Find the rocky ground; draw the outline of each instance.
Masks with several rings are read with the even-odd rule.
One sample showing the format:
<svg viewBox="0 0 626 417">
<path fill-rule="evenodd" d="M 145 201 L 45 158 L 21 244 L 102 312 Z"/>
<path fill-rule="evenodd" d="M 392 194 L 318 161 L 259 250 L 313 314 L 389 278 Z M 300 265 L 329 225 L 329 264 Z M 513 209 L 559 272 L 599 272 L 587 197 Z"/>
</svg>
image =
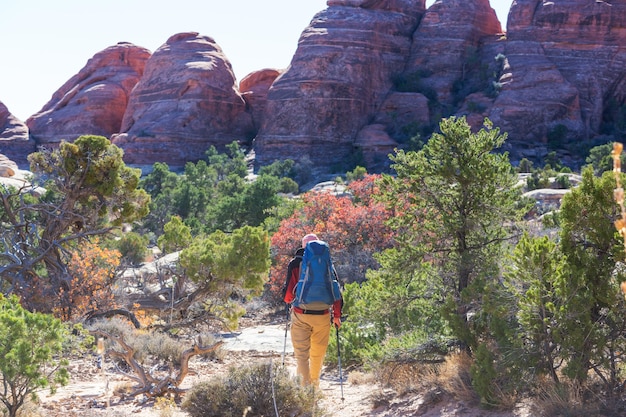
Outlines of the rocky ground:
<svg viewBox="0 0 626 417">
<path fill-rule="evenodd" d="M 328 415 L 393 417 L 400 416 L 452 417 L 531 417 L 530 413 L 525 406 L 511 412 L 488 412 L 475 405 L 450 400 L 441 395 L 411 393 L 399 397 L 390 389 L 381 387 L 371 376 L 355 370 L 343 370 L 344 381 L 341 385 L 338 370 L 325 370 L 320 385 L 321 398 L 319 402 Z M 39 405 L 28 405 L 28 416 L 65 417 L 94 417 L 99 416 L 118 417 L 134 415 L 145 417 L 180 417 L 188 415 L 179 408 L 159 408 L 138 399 L 122 400 L 118 393 L 121 387 L 132 385 L 132 380 L 105 362 L 104 370 L 98 370 L 96 356 L 72 361 L 72 375 L 70 384 L 53 395 L 41 391 Z M 286 340 L 284 322 L 258 321 L 245 323 L 238 332 L 222 334 L 225 344 L 219 361 L 195 357 L 190 361 L 190 373 L 183 383 L 183 388 L 189 388 L 199 381 L 225 374 L 231 367 L 262 361 L 283 362 L 283 349 L 285 366 L 295 372 L 295 362 L 288 333 Z"/>
</svg>

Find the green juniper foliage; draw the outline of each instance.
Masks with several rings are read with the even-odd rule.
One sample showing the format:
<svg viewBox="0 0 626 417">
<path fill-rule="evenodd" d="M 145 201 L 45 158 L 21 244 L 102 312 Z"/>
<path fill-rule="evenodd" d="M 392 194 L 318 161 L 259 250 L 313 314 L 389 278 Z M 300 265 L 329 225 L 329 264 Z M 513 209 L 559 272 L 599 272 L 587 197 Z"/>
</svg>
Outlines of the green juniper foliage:
<svg viewBox="0 0 626 417">
<path fill-rule="evenodd" d="M 53 393 L 58 385 L 65 385 L 69 380 L 69 375 L 66 367 L 68 363 L 61 354 L 63 347 L 63 343 L 68 336 L 68 330 L 62 322 L 49 315 L 29 312 L 21 306 L 17 297 L 13 296 L 6 298 L 0 294 L 0 359 L 0 369 L 3 384 L 0 390 L 0 400 L 3 404 L 9 417 L 16 417 L 19 410 L 30 396 L 35 398 L 38 390 L 48 386 Z"/>
</svg>

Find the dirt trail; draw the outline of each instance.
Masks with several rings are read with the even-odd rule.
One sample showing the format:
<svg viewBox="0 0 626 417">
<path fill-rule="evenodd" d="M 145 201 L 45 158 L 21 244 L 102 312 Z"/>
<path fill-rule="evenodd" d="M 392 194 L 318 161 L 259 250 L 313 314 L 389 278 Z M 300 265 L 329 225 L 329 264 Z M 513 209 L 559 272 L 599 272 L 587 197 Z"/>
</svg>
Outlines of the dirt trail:
<svg viewBox="0 0 626 417">
<path fill-rule="evenodd" d="M 337 369 L 324 369 L 320 383 L 320 406 L 330 414 L 354 417 L 385 417 L 408 416 L 445 417 L 531 417 L 530 413 L 523 407 L 511 413 L 490 413 L 477 407 L 455 402 L 441 396 L 413 394 L 397 399 L 390 390 L 385 391 L 377 384 L 362 377 L 360 373 L 358 378 L 353 378 L 350 371 L 344 370 L 342 385 Z M 33 416 L 58 417 L 94 417 L 98 416 L 119 417 L 132 415 L 142 417 L 183 417 L 188 415 L 177 408 L 165 412 L 136 400 L 123 401 L 114 393 L 119 386 L 132 385 L 132 380 L 105 363 L 104 371 L 98 369 L 95 356 L 78 361 L 71 361 L 71 380 L 69 385 L 60 389 L 53 395 L 41 391 L 39 409 L 28 415 Z M 183 382 L 182 388 L 190 388 L 198 382 L 226 374 L 230 368 L 260 361 L 282 363 L 285 350 L 284 364 L 294 375 L 296 367 L 289 332 L 286 339 L 284 323 L 250 325 L 236 332 L 222 334 L 225 353 L 219 362 L 195 357 L 190 362 L 190 373 Z"/>
</svg>

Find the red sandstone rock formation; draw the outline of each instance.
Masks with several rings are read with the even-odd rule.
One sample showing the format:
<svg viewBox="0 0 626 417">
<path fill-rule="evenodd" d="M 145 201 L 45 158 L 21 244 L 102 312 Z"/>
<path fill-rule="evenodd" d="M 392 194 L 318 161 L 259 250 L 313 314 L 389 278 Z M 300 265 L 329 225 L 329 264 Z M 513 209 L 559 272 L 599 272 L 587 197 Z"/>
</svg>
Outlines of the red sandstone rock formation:
<svg viewBox="0 0 626 417">
<path fill-rule="evenodd" d="M 27 125 L 11 114 L 6 106 L 0 101 L 0 154 L 4 154 L 7 158 L 18 164 L 25 169 L 28 167 L 27 156 L 36 150 L 36 145 L 34 141 L 29 138 Z"/>
<path fill-rule="evenodd" d="M 454 95 L 462 90 L 463 86 L 470 83 L 470 69 L 480 61 L 480 49 L 483 39 L 488 36 L 494 36 L 502 32 L 500 23 L 488 0 L 446 0 L 436 2 L 427 10 L 418 28 L 414 33 L 411 51 L 404 77 L 415 84 L 432 100 L 435 96 L 438 103 L 451 109 L 458 97 Z"/>
<path fill-rule="evenodd" d="M 393 76 L 402 72 L 411 47 L 411 37 L 425 8 L 425 0 L 330 0 L 327 9 L 317 14 L 301 35 L 296 53 L 289 68 L 274 83 L 268 94 L 265 118 L 255 142 L 257 163 L 262 164 L 289 158 L 296 160 L 306 156 L 317 164 L 327 166 L 344 162 L 355 151 L 355 139 L 360 130 L 372 121 L 390 89 Z"/>
<path fill-rule="evenodd" d="M 253 72 L 242 79 L 239 83 L 239 90 L 247 105 L 252 116 L 255 128 L 257 131 L 262 123 L 266 105 L 268 91 L 276 79 L 283 71 L 273 69 L 265 69 Z"/>
<path fill-rule="evenodd" d="M 244 142 L 249 140 L 253 129 L 251 116 L 246 111 L 246 105 L 235 85 L 235 78 L 231 65 L 220 48 L 212 38 L 193 32 L 177 34 L 169 38 L 166 43 L 156 50 L 147 62 L 144 75 L 132 93 L 123 120 L 121 134 L 112 136 L 112 142 L 124 150 L 126 163 L 137 164 L 151 164 L 157 161 L 165 162 L 172 166 L 183 166 L 187 162 L 202 159 L 206 150 L 213 144 L 219 149 L 235 140 Z"/>
<path fill-rule="evenodd" d="M 320 167 L 338 166 L 360 148 L 370 169 L 378 170 L 389 151 L 419 133 L 424 141 L 442 117 L 462 114 L 476 130 L 487 116 L 510 137 L 505 146 L 514 161 L 526 157 L 538 162 L 549 150 L 556 149 L 563 162 L 575 162 L 569 150 L 622 138 L 626 131 L 626 2 L 577 0 L 515 0 L 511 9 L 506 37 L 488 1 L 437 0 L 425 13 L 423 0 L 327 0 L 328 8 L 317 14 L 303 32 L 290 67 L 282 74 L 275 70 L 259 70 L 242 79 L 238 91 L 230 65 L 213 39 L 193 33 L 175 35 L 149 59 L 142 77 L 126 103 L 125 99 L 141 74 L 148 52 L 124 43 L 96 55 L 80 73 L 62 87 L 42 111 L 27 121 L 33 138 L 46 145 L 87 133 L 112 135 L 113 141 L 124 149 L 127 163 L 150 164 L 159 161 L 178 166 L 200 159 L 209 145 L 221 146 L 234 140 L 248 140 L 258 131 L 254 143 L 258 166 L 289 157 L 296 160 L 307 157 Z M 34 146 L 20 122 L 1 118 L 8 112 L 0 107 L 0 151 L 12 156 Z M 5 151 L 8 143 L 13 154 Z"/>
<path fill-rule="evenodd" d="M 567 148 L 580 147 L 581 142 L 590 141 L 618 124 L 626 101 L 626 6 L 626 2 L 574 0 L 515 0 L 509 15 L 505 52 L 507 65 L 502 81 L 502 91 L 495 102 L 490 116 L 495 122 L 509 132 L 510 146 L 513 150 L 526 148 L 529 156 L 542 156 L 549 150 L 538 145 L 551 140 L 550 147 L 558 149 L 563 159 L 568 157 Z"/>
<path fill-rule="evenodd" d="M 72 141 L 81 135 L 90 134 L 101 135 L 107 137 L 120 131 L 122 119 L 130 93 L 142 74 L 146 62 L 150 55 L 150 50 L 123 42 L 97 53 L 87 62 L 86 66 L 54 93 L 52 99 L 37 113 L 29 118 L 26 123 L 29 128 L 31 137 L 40 145 L 56 145 L 63 140 Z"/>
</svg>

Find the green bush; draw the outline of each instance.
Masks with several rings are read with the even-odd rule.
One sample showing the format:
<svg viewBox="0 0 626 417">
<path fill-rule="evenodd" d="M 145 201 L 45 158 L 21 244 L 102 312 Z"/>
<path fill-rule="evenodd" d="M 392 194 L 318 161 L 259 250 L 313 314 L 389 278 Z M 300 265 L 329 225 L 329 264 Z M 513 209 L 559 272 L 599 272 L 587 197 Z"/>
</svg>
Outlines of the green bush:
<svg viewBox="0 0 626 417">
<path fill-rule="evenodd" d="M 529 191 L 532 190 L 545 188 L 549 188 L 550 184 L 550 180 L 545 171 L 534 171 L 531 176 L 527 178 L 527 188 Z"/>
<path fill-rule="evenodd" d="M 69 379 L 69 374 L 67 370 L 68 362 L 61 354 L 64 341 L 69 338 L 68 329 L 61 321 L 50 315 L 25 310 L 20 304 L 18 297 L 13 295 L 6 298 L 0 294 L 0 359 L 0 376 L 4 389 L 0 391 L 0 401 L 3 405 L 2 414 L 11 417 L 17 416 L 20 409 L 28 398 L 35 398 L 42 388 L 48 387 L 53 394 L 58 385 L 66 385 Z"/>
<path fill-rule="evenodd" d="M 284 178 L 280 178 L 280 192 L 287 194 L 297 194 L 299 190 L 299 188 L 298 183 L 292 179 L 287 177 L 282 177 Z"/>
<path fill-rule="evenodd" d="M 351 181 L 363 179 L 367 173 L 367 169 L 361 166 L 357 166 L 353 170 L 346 173 L 346 178 L 348 182 L 352 182 Z"/>
<path fill-rule="evenodd" d="M 568 175 L 558 175 L 555 180 L 555 181 L 557 188 L 562 189 L 567 189 L 571 188 L 571 184 L 570 179 Z"/>
<path fill-rule="evenodd" d="M 522 158 L 519 163 L 517 170 L 520 173 L 531 173 L 533 170 L 533 163 L 529 160 L 526 158 Z"/>
<path fill-rule="evenodd" d="M 227 376 L 196 384 L 185 397 L 182 407 L 191 417 L 212 417 L 271 416 L 276 415 L 274 403 L 280 416 L 300 416 L 323 415 L 323 411 L 315 405 L 314 391 L 300 386 L 295 379 L 291 378 L 284 367 L 275 366 L 270 363 L 262 363 L 245 367 L 231 368 Z"/>
<path fill-rule="evenodd" d="M 127 232 L 117 242 L 116 247 L 122 255 L 122 259 L 131 265 L 136 266 L 144 262 L 148 251 L 147 246 L 149 242 L 147 237 L 133 232 Z"/>
</svg>

